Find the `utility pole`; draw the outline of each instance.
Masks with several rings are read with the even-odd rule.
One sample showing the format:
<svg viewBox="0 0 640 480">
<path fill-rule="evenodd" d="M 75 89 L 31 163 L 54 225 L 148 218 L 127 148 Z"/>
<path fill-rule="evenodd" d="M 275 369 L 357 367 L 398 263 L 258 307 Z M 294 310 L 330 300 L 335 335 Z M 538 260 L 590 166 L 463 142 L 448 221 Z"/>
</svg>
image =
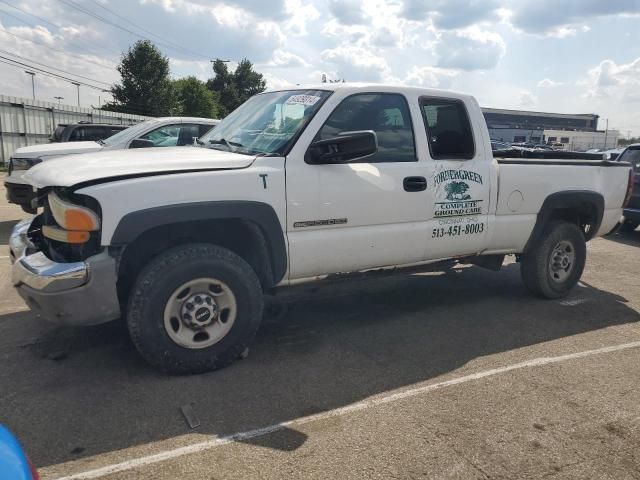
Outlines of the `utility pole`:
<svg viewBox="0 0 640 480">
<path fill-rule="evenodd" d="M 35 99 L 35 83 L 34 79 L 35 75 L 35 72 L 25 70 L 25 73 L 31 76 L 32 86 L 32 95 L 34 101 Z"/>
<path fill-rule="evenodd" d="M 607 117 L 606 122 L 605 132 L 604 145 L 604 149 L 607 149 L 607 145 L 608 129 L 609 120 Z"/>
<path fill-rule="evenodd" d="M 210 61 L 212 65 L 216 63 L 217 61 L 221 61 L 223 63 L 229 63 L 232 61 L 230 60 L 222 60 L 218 58 L 216 59 L 211 59 Z"/>
<path fill-rule="evenodd" d="M 77 97 L 78 107 L 80 107 L 80 83 L 74 82 L 70 82 L 77 87 Z"/>
<path fill-rule="evenodd" d="M 56 96 L 53 98 L 58 100 L 58 105 L 60 105 L 61 100 L 65 98 L 61 96 Z"/>
</svg>

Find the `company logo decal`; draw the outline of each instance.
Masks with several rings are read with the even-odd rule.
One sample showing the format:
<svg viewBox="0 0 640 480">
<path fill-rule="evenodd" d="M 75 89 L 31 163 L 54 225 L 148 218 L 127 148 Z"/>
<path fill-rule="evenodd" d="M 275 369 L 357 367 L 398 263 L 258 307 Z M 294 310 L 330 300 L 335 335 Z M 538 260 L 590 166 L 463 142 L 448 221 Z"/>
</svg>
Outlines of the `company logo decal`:
<svg viewBox="0 0 640 480">
<path fill-rule="evenodd" d="M 482 213 L 482 200 L 477 200 L 473 199 L 471 184 L 476 183 L 482 185 L 483 181 L 482 176 L 475 172 L 464 170 L 446 170 L 437 174 L 434 179 L 437 186 L 438 196 L 443 200 L 435 203 L 435 208 L 434 217 L 439 218 L 457 217 L 464 216 L 478 215 Z"/>
<path fill-rule="evenodd" d="M 454 181 L 446 185 L 445 190 L 447 194 L 446 199 L 449 201 L 463 201 L 471 199 L 471 196 L 466 193 L 469 189 L 469 185 L 464 182 Z"/>
</svg>

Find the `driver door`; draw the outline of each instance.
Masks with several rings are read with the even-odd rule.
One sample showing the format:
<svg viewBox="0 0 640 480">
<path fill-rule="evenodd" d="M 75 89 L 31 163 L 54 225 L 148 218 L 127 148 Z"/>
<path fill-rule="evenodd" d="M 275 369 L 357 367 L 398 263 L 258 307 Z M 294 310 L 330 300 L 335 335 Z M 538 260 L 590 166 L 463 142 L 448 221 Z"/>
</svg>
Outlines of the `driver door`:
<svg viewBox="0 0 640 480">
<path fill-rule="evenodd" d="M 413 118 L 406 98 L 402 94 L 388 93 L 358 93 L 339 100 L 337 91 L 331 99 L 333 103 L 339 102 L 325 120 L 316 118 L 308 130 L 317 122 L 323 122 L 312 138 L 298 142 L 286 161 L 287 203 L 287 225 L 290 261 L 290 279 L 304 278 L 324 274 L 354 271 L 385 266 L 415 263 L 423 260 L 430 214 L 433 210 L 432 199 L 426 188 L 429 175 L 429 163 L 418 158 L 415 145 L 414 125 L 421 117 Z M 336 137 L 342 133 L 372 129 L 377 135 L 378 153 L 346 164 L 305 164 L 305 153 L 311 142 Z"/>
</svg>

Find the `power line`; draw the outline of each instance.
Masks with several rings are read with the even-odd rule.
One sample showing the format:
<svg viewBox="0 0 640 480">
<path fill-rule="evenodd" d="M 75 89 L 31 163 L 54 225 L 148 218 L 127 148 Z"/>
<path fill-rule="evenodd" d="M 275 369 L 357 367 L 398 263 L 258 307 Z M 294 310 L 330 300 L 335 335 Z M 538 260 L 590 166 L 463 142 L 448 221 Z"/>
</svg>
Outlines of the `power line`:
<svg viewBox="0 0 640 480">
<path fill-rule="evenodd" d="M 78 74 L 71 72 L 40 62 L 22 56 L 2 49 L 0 49 L 0 52 L 17 57 L 26 61 L 40 65 L 41 65 L 50 69 L 56 70 L 64 73 L 70 75 L 88 80 L 96 83 L 100 83 L 111 87 L 111 83 L 104 82 Z"/>
<path fill-rule="evenodd" d="M 28 12 L 16 6 L 11 4 L 4 0 L 0 0 L 0 3 L 6 4 L 10 7 L 15 9 L 23 13 L 24 14 L 29 15 L 42 21 L 54 27 L 59 29 L 62 28 L 61 26 L 53 23 L 45 19 L 34 14 Z"/>
<path fill-rule="evenodd" d="M 12 32 L 9 32 L 6 28 L 2 27 L 2 31 L 7 34 L 19 39 L 27 41 L 41 46 L 46 48 L 52 51 L 64 54 L 71 57 L 76 58 L 85 62 L 93 64 L 106 69 L 111 69 L 116 70 L 115 64 L 108 65 L 102 64 L 72 53 L 64 50 L 54 48 L 49 46 L 44 43 L 36 41 L 32 39 L 18 35 Z"/>
<path fill-rule="evenodd" d="M 38 25 L 16 16 L 2 9 L 1 13 L 10 17 L 22 23 L 30 26 L 38 29 Z M 89 53 L 100 56 L 100 55 L 104 55 L 104 53 L 98 53 L 85 48 L 85 50 Z M 14 36 L 18 36 L 14 34 L 9 32 L 5 29 L 7 32 Z M 33 42 L 34 43 L 39 43 L 32 40 L 28 40 Z M 61 28 L 63 27 L 59 27 L 57 28 Z M 23 38 L 25 37 L 20 37 Z"/>
<path fill-rule="evenodd" d="M 20 66 L 20 68 L 26 67 L 36 71 L 44 75 L 65 80 L 72 83 L 78 83 L 84 86 L 98 90 L 102 91 L 105 88 L 100 87 L 73 79 L 43 69 L 39 67 L 35 67 L 31 65 L 0 55 L 0 62 L 5 63 L 9 65 L 16 66 Z"/>
<path fill-rule="evenodd" d="M 119 29 L 126 32 L 139 38 L 148 40 L 148 38 L 122 26 L 94 12 L 83 7 L 72 0 L 58 0 L 62 3 L 77 10 L 103 22 L 109 25 Z M 163 41 L 157 41 L 157 43 L 173 50 L 180 50 Z M 200 54 L 195 55 L 208 59 L 208 57 Z M 179 49 L 187 50 L 181 47 Z M 195 52 L 189 52 L 193 54 Z"/>
<path fill-rule="evenodd" d="M 128 23 L 134 27 L 150 35 L 168 43 L 169 43 L 182 50 L 204 58 L 206 58 L 206 56 L 194 51 L 187 48 L 171 40 L 165 38 L 145 28 L 140 25 L 133 22 L 125 17 L 120 15 L 112 10 L 103 5 L 96 0 L 92 0 L 93 3 L 102 9 L 120 19 Z"/>
</svg>

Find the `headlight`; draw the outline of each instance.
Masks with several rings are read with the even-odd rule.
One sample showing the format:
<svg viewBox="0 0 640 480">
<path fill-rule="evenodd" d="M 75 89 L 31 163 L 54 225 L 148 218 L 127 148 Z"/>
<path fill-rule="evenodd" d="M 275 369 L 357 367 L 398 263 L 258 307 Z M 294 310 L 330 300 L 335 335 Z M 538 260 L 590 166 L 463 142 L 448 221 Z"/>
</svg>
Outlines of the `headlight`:
<svg viewBox="0 0 640 480">
<path fill-rule="evenodd" d="M 97 214 L 91 210 L 85 207 L 72 204 L 61 199 L 53 192 L 48 195 L 48 202 L 53 216 L 57 224 L 65 230 L 82 232 L 95 231 L 99 230 L 100 226 L 100 220 Z"/>
<path fill-rule="evenodd" d="M 42 162 L 42 158 L 10 158 L 10 169 L 14 171 L 17 170 L 27 170 L 37 164 Z"/>
</svg>

